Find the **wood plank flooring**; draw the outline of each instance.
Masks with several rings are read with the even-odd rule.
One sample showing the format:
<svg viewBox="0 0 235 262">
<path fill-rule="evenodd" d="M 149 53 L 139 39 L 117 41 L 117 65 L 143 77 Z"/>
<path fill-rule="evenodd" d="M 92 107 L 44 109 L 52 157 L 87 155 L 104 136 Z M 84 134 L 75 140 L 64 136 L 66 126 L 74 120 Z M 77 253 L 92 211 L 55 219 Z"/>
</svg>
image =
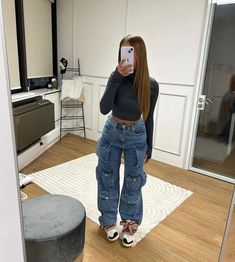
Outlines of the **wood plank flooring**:
<svg viewBox="0 0 235 262">
<path fill-rule="evenodd" d="M 233 149 L 230 155 L 222 162 L 215 162 L 209 161 L 204 159 L 194 158 L 193 165 L 195 167 L 203 169 L 208 171 L 215 172 L 216 169 L 218 173 L 225 175 L 233 179 L 235 179 L 235 149 Z"/>
<path fill-rule="evenodd" d="M 229 233 L 227 239 L 225 243 L 224 249 L 224 253 L 223 257 L 222 262 L 230 262 L 235 261 L 235 209 L 234 207 L 232 221 L 230 226 Z"/>
<path fill-rule="evenodd" d="M 141 262 L 170 261 L 168 262 L 188 261 L 217 262 L 223 237 L 229 207 L 234 187 L 234 185 L 165 164 L 151 159 L 145 167 L 146 172 L 165 181 L 192 191 L 193 195 L 189 198 L 140 241 L 134 248 L 123 248 L 119 240 L 112 243 L 108 241 L 103 233 L 99 231 L 99 226 L 91 220 L 87 219 L 86 232 L 86 238 L 83 262 L 108 262 L 112 261 L 117 262 Z M 88 140 L 72 135 L 66 135 L 62 140 L 58 142 L 50 148 L 42 155 L 20 172 L 27 174 L 51 167 L 76 158 L 95 152 L 96 148 L 96 142 Z M 22 190 L 31 197 L 48 193 L 34 184 L 29 184 Z"/>
</svg>

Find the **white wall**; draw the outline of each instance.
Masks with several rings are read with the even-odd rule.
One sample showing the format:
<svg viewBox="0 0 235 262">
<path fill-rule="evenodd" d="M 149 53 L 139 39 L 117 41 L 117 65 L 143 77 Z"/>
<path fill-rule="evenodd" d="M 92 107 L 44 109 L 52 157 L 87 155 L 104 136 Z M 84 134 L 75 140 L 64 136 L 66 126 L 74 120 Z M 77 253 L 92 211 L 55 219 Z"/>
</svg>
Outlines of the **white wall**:
<svg viewBox="0 0 235 262">
<path fill-rule="evenodd" d="M 19 182 L 17 178 L 17 164 L 15 152 L 14 133 L 13 129 L 11 101 L 10 96 L 10 89 L 9 76 L 7 70 L 6 48 L 4 41 L 3 24 L 2 11 L 2 7 L 0 4 L 0 60 L 1 58 L 0 73 L 1 90 L 0 101 L 0 120 L 1 124 L 0 133 L 0 211 L 0 261 L 14 262 L 17 261 L 22 262 L 24 261 L 23 246 L 23 236 L 21 228 L 21 215 L 19 195 Z"/>
<path fill-rule="evenodd" d="M 140 34 L 145 40 L 148 51 L 150 73 L 162 83 L 169 83 L 183 85 L 193 85 L 195 80 L 195 75 L 197 67 L 198 54 L 199 50 L 202 25 L 205 4 L 206 0 L 172 0 L 174 1 L 154 0 L 143 1 L 141 0 L 129 0 L 127 18 L 127 34 Z"/>
<path fill-rule="evenodd" d="M 121 0 L 117 1 L 113 0 L 109 1 L 104 0 L 100 1 L 94 0 L 76 0 L 74 3 L 74 17 L 75 33 L 74 37 L 75 51 L 75 58 L 79 57 L 81 66 L 81 73 L 87 75 L 108 77 L 113 69 L 116 65 L 118 60 L 117 47 L 120 40 L 126 33 L 126 12 L 127 0 Z"/>
<path fill-rule="evenodd" d="M 74 0 L 67 4 L 73 6 L 73 21 L 74 33 L 69 42 L 73 41 L 74 59 L 80 58 L 81 72 L 86 82 L 87 99 L 85 105 L 87 109 L 86 114 L 90 116 L 85 123 L 89 123 L 88 130 L 88 137 L 95 140 L 101 135 L 102 127 L 106 117 L 99 114 L 99 103 L 109 75 L 114 70 L 117 63 L 117 55 L 119 42 L 122 37 L 130 33 L 140 35 L 144 38 L 147 47 L 150 73 L 160 83 L 160 93 L 158 102 L 155 112 L 155 125 L 153 158 L 171 164 L 182 167 L 186 166 L 185 161 L 188 151 L 188 141 L 189 130 L 192 123 L 192 106 L 195 93 L 198 66 L 204 22 L 205 10 L 207 6 L 207 0 L 183 0 L 177 1 L 151 0 L 147 1 L 133 0 L 108 1 L 104 0 L 96 1 Z M 58 26 L 61 33 L 66 29 L 61 22 Z M 63 13 L 64 20 L 71 14 Z M 59 0 L 59 6 L 63 0 Z"/>
<path fill-rule="evenodd" d="M 72 67 L 73 55 L 73 27 L 74 29 L 73 22 L 73 0 L 69 0 L 63 1 L 65 0 L 61 0 L 57 1 L 57 22 L 59 26 L 58 25 L 57 31 L 58 51 L 58 57 L 59 61 L 62 57 L 65 57 L 70 63 L 68 66 Z"/>
</svg>

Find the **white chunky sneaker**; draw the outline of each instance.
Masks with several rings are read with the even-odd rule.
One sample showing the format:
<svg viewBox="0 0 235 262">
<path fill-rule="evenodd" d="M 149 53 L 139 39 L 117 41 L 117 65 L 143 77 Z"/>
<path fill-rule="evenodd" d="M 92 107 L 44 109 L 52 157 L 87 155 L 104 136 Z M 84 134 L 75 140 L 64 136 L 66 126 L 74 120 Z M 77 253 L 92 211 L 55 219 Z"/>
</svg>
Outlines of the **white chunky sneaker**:
<svg viewBox="0 0 235 262">
<path fill-rule="evenodd" d="M 134 235 L 136 232 L 138 228 L 139 224 L 137 222 L 129 220 L 125 220 L 127 221 L 122 221 L 121 220 L 120 225 L 123 225 L 122 233 L 123 232 L 122 238 L 122 242 L 125 247 L 130 247 L 134 245 Z"/>
<path fill-rule="evenodd" d="M 119 233 L 117 229 L 115 224 L 111 224 L 113 225 L 109 225 L 107 226 L 101 227 L 105 232 L 108 239 L 108 240 L 112 242 L 118 239 L 119 237 Z"/>
</svg>

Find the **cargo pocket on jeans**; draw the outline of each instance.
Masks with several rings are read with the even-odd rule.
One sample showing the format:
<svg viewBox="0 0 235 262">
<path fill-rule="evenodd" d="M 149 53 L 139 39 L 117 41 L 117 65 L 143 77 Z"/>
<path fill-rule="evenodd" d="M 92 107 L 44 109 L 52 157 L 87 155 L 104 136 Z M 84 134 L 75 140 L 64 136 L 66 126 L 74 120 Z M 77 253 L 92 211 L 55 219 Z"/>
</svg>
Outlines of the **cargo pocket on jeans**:
<svg viewBox="0 0 235 262">
<path fill-rule="evenodd" d="M 99 143 L 97 149 L 98 163 L 98 167 L 106 173 L 110 173 L 112 171 L 112 167 L 109 160 L 110 156 L 111 145 L 107 142 L 101 138 L 99 141 Z"/>
<path fill-rule="evenodd" d="M 143 167 L 144 163 L 145 156 L 146 154 L 146 150 L 143 150 L 135 149 L 136 153 L 136 167 Z"/>
<path fill-rule="evenodd" d="M 142 177 L 140 174 L 136 176 L 132 176 L 130 175 L 125 178 L 125 182 L 127 190 L 134 191 L 135 191 L 139 190 L 142 184 Z"/>
<path fill-rule="evenodd" d="M 118 196 L 114 195 L 114 196 L 103 193 L 99 193 L 98 198 L 98 209 L 102 212 L 116 212 Z"/>
<path fill-rule="evenodd" d="M 144 186 L 146 183 L 147 176 L 145 172 L 143 170 L 142 174 L 138 174 L 137 176 L 130 175 L 125 178 L 125 182 L 127 190 L 133 191 L 137 191 L 141 189 L 140 188 Z"/>
<path fill-rule="evenodd" d="M 129 196 L 124 194 L 121 196 L 120 203 L 120 212 L 126 215 L 135 216 L 136 214 L 139 210 L 140 200 L 140 196 Z"/>
<path fill-rule="evenodd" d="M 101 138 L 100 138 L 98 142 L 98 144 L 96 152 L 97 155 L 101 161 L 107 162 L 109 161 L 109 157 L 110 149 L 111 147 L 109 143 L 105 141 Z"/>
<path fill-rule="evenodd" d="M 109 189 L 114 188 L 115 182 L 115 178 L 112 170 L 110 170 L 104 169 L 104 168 L 102 164 L 96 168 L 96 176 L 97 180 L 102 184 L 102 187 L 106 188 L 104 189 Z"/>
</svg>

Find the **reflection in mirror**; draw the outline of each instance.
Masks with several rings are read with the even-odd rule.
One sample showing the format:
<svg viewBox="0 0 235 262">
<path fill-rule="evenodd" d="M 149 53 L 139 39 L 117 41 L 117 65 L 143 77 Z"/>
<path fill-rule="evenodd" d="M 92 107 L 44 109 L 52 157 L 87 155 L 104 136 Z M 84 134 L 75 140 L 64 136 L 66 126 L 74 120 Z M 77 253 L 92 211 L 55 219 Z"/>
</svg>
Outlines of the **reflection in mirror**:
<svg viewBox="0 0 235 262">
<path fill-rule="evenodd" d="M 20 84 L 19 67 L 18 54 L 17 35 L 16 28 L 15 7 L 15 1 L 13 0 L 3 0 L 2 2 L 3 14 L 4 21 L 5 37 L 8 61 L 8 68 L 9 72 L 10 84 L 12 90 L 19 89 L 20 89 Z"/>
<path fill-rule="evenodd" d="M 27 67 L 28 78 L 36 77 L 49 76 L 53 76 L 52 45 L 52 23 L 51 6 L 51 2 L 47 0 L 23 0 L 24 10 L 25 34 L 26 47 L 26 51 Z"/>
<path fill-rule="evenodd" d="M 235 167 L 234 163 L 235 157 L 235 67 L 234 63 L 235 57 L 235 34 L 233 33 L 235 29 L 235 4 L 221 5 L 215 7 L 215 12 L 213 18 L 212 31 L 211 35 L 204 83 L 202 93 L 206 99 L 204 110 L 200 111 L 197 136 L 193 162 L 194 167 L 221 175 L 229 179 L 235 179 Z"/>
</svg>

